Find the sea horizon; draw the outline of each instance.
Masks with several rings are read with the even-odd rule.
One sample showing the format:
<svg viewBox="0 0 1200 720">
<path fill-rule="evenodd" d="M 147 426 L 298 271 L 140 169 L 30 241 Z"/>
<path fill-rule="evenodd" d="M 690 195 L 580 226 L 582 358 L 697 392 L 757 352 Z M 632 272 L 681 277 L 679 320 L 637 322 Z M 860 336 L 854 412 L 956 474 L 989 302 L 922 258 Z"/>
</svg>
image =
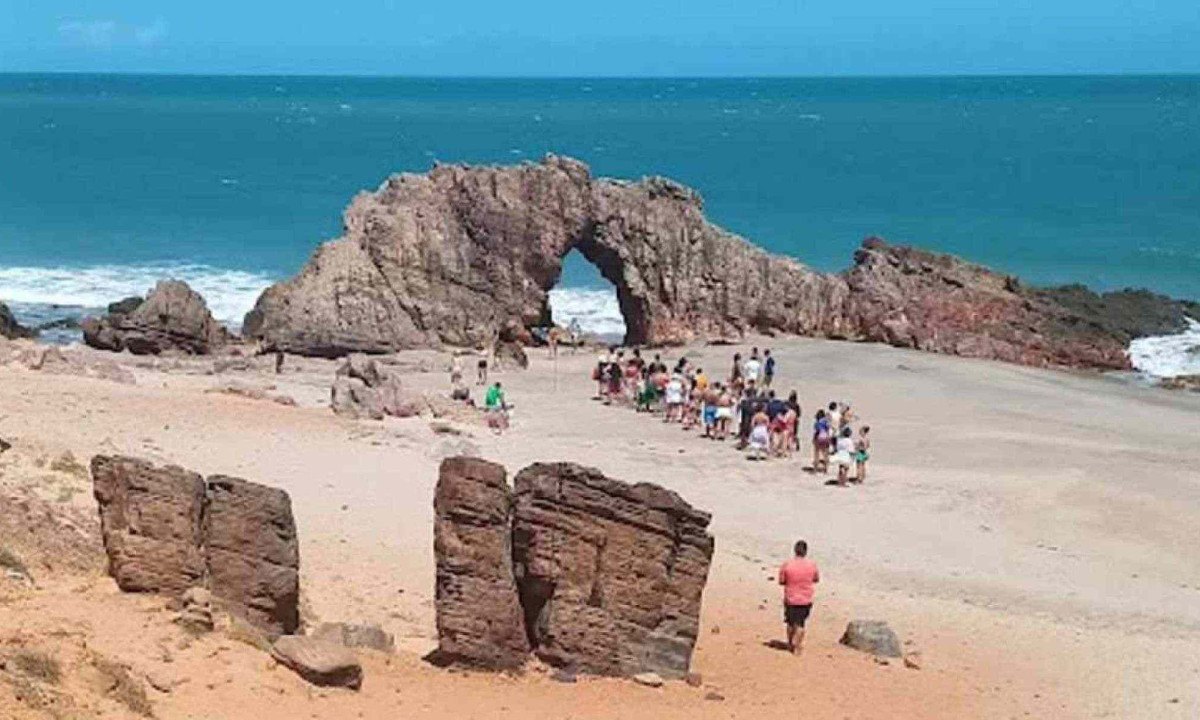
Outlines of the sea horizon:
<svg viewBox="0 0 1200 720">
<path fill-rule="evenodd" d="M 829 273 L 850 267 L 854 248 L 866 235 L 952 254 L 1040 285 L 1083 284 L 1099 291 L 1141 287 L 1180 299 L 1200 299 L 1200 177 L 1200 73 L 745 76 L 469 76 L 465 75 L 102 73 L 0 71 L 0 130 L 16 140 L 0 152 L 0 298 L 34 324 L 145 292 L 158 278 L 178 276 L 201 289 L 219 318 L 235 326 L 262 289 L 297 272 L 320 243 L 339 235 L 342 211 L 356 193 L 373 190 L 395 172 L 425 172 L 436 163 L 513 164 L 561 153 L 587 162 L 595 175 L 615 178 L 670 177 L 699 191 L 710 220 L 758 245 Z M 621 321 L 611 286 L 573 252 L 551 302 L 560 317 L 579 317 L 598 331 L 615 332 Z"/>
</svg>

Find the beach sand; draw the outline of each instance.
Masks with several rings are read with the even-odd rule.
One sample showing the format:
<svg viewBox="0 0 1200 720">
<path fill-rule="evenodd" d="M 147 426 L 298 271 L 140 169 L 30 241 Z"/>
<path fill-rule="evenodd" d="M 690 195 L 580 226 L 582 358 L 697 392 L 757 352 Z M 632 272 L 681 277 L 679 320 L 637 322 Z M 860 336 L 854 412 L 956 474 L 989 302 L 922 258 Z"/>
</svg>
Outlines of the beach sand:
<svg viewBox="0 0 1200 720">
<path fill-rule="evenodd" d="M 531 350 L 531 369 L 497 373 L 516 408 L 512 430 L 499 438 L 478 426 L 459 436 L 435 433 L 427 419 L 350 422 L 333 416 L 326 404 L 336 362 L 290 358 L 281 377 L 270 374 L 271 358 L 256 359 L 253 370 L 210 374 L 213 360 L 159 361 L 156 369 L 126 356 L 137 386 L 0 367 L 0 435 L 25 457 L 125 453 L 209 473 L 230 473 L 284 488 L 292 497 L 301 543 L 302 591 L 307 621 L 377 622 L 398 637 L 395 657 L 368 654 L 362 692 L 312 690 L 250 646 L 217 634 L 182 645 L 161 599 L 122 595 L 102 576 L 46 578 L 35 591 L 0 598 L 0 634 L 45 640 L 69 656 L 77 639 L 144 672 L 170 672 L 189 680 L 151 698 L 159 718 L 565 718 L 802 717 L 809 718 L 1196 718 L 1200 708 L 1200 396 L 1143 388 L 1109 378 L 937 356 L 873 345 L 764 337 L 779 362 L 776 388 L 799 390 L 805 418 L 832 399 L 850 402 L 874 436 L 870 478 L 864 487 L 837 488 L 806 472 L 807 450 L 795 461 L 749 462 L 728 443 L 707 442 L 653 417 L 593 401 L 592 351 L 550 359 L 545 350 Z M 676 682 L 656 691 L 621 680 L 584 678 L 574 685 L 558 684 L 537 668 L 519 677 L 436 669 L 419 658 L 434 647 L 432 501 L 439 460 L 464 451 L 504 463 L 512 475 L 531 461 L 569 460 L 591 465 L 620 480 L 659 482 L 712 514 L 717 549 L 705 599 L 694 669 L 704 677 L 701 689 Z M 798 659 L 769 646 L 783 631 L 775 570 L 801 536 L 822 570 L 806 654 Z M 883 665 L 836 643 L 847 621 L 854 618 L 888 620 L 921 666 Z M 434 392 L 448 390 L 444 354 L 404 353 L 405 383 Z M 294 397 L 299 408 L 207 391 L 234 381 Z M 723 376 L 737 347 L 695 347 L 685 352 L 713 377 Z M 84 480 L 65 504 L 87 512 L 93 505 Z M 34 482 L 10 468 L 2 483 Z M 0 685 L 0 711 L 18 707 Z"/>
</svg>

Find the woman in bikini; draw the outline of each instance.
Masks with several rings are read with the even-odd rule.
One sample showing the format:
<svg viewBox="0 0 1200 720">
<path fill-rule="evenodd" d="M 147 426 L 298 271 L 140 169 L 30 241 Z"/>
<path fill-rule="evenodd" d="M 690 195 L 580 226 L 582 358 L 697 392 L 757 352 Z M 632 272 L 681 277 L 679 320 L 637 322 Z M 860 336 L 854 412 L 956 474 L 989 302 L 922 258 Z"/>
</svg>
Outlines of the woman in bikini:
<svg viewBox="0 0 1200 720">
<path fill-rule="evenodd" d="M 770 418 L 766 412 L 765 407 L 760 405 L 751 419 L 751 426 L 749 438 L 750 459 L 764 459 L 769 456 L 770 434 Z"/>
<path fill-rule="evenodd" d="M 815 417 L 813 435 L 813 472 L 826 472 L 828 468 L 828 462 L 830 446 L 833 438 L 828 418 L 824 410 L 818 410 Z"/>
<path fill-rule="evenodd" d="M 856 468 L 856 474 L 853 481 L 857 484 L 861 484 L 865 481 L 867 473 L 867 466 L 870 456 L 870 440 L 869 436 L 870 426 L 863 426 L 859 432 L 859 436 L 855 443 L 855 448 L 854 457 Z"/>
</svg>

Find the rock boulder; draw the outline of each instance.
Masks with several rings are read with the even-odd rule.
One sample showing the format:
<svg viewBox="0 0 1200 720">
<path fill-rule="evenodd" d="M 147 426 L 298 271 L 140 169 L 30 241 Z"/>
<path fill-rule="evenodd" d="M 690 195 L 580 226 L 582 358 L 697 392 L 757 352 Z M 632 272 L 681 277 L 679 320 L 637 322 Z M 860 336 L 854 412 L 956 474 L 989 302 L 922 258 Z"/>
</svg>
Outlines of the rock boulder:
<svg viewBox="0 0 1200 720">
<path fill-rule="evenodd" d="M 111 573 L 123 591 L 150 592 L 176 597 L 205 587 L 230 613 L 246 619 L 271 636 L 294 632 L 299 627 L 298 543 L 290 502 L 286 492 L 235 478 L 215 475 L 206 481 L 199 475 L 174 466 L 158 467 L 136 458 L 97 456 L 91 462 L 94 492 L 100 507 L 102 535 Z"/>
<path fill-rule="evenodd" d="M 95 348 L 119 352 L 125 349 L 136 355 L 156 355 L 170 351 L 178 351 L 190 354 L 205 355 L 226 344 L 230 338 L 225 328 L 213 318 L 204 299 L 184 282 L 176 280 L 159 282 L 143 302 L 135 304 L 128 299 L 110 305 L 110 312 L 101 318 L 86 318 L 82 324 L 84 342 Z"/>
<path fill-rule="evenodd" d="M 884 621 L 872 621 L 856 620 L 849 623 L 839 643 L 854 649 L 877 657 L 898 658 L 902 656 L 901 644 L 895 633 Z"/>
<path fill-rule="evenodd" d="M 29 338 L 35 335 L 35 331 L 20 325 L 6 304 L 0 303 L 0 337 L 10 339 Z"/>
<path fill-rule="evenodd" d="M 341 687 L 358 690 L 361 686 L 363 677 L 361 664 L 351 650 L 341 645 L 302 636 L 289 635 L 278 638 L 272 646 L 271 654 L 277 661 L 295 672 L 307 681 L 318 686 Z"/>
<path fill-rule="evenodd" d="M 442 462 L 435 494 L 435 555 L 437 565 L 435 595 L 440 660 L 497 670 L 517 669 L 526 662 L 530 649 L 513 569 L 511 538 L 512 506 L 505 468 L 477 458 L 453 457 Z"/>
</svg>

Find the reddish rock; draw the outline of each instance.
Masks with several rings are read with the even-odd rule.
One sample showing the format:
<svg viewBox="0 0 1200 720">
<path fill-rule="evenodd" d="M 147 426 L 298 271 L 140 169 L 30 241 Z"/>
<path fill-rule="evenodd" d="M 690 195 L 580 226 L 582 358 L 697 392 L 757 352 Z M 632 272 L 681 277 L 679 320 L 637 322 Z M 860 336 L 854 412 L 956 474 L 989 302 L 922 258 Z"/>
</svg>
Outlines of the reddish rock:
<svg viewBox="0 0 1200 720">
<path fill-rule="evenodd" d="M 516 476 L 512 555 L 528 628 L 537 655 L 551 664 L 602 675 L 633 676 L 647 671 L 672 679 L 686 678 L 698 632 L 701 602 L 715 543 L 707 531 L 711 516 L 692 507 L 674 493 L 648 483 L 632 485 L 607 478 L 597 470 L 565 463 L 531 465 Z"/>
<path fill-rule="evenodd" d="M 208 479 L 208 504 L 203 526 L 206 556 L 212 592 L 228 607 L 271 635 L 294 633 L 299 626 L 299 556 L 297 535 L 288 494 L 281 490 L 226 476 L 213 476 Z"/>
<path fill-rule="evenodd" d="M 1062 366 L 1119 369 L 1130 367 L 1126 351 L 1128 340 L 1086 319 L 1043 293 L 1026 290 L 1017 279 L 950 256 L 907 247 L 890 246 L 879 238 L 868 238 L 856 253 L 854 267 L 845 275 L 850 289 L 848 319 L 859 338 L 945 354 L 991 359 L 1036 366 Z"/>
<path fill-rule="evenodd" d="M 128 350 L 135 355 L 156 355 L 169 351 L 178 351 L 190 354 L 207 354 L 229 342 L 229 333 L 212 316 L 203 297 L 180 280 L 160 281 L 141 304 L 125 301 L 110 306 L 110 313 L 101 318 L 87 318 L 81 325 L 85 343 L 99 349 L 117 351 Z"/>
<path fill-rule="evenodd" d="M 229 612 L 244 618 L 272 636 L 294 632 L 299 625 L 298 598 L 298 542 L 290 502 L 286 492 L 235 478 L 214 475 L 207 482 L 199 475 L 174 466 L 159 467 L 135 458 L 96 456 L 91 464 L 95 496 L 99 503 L 103 538 L 111 575 L 123 591 L 158 593 L 176 598 L 191 588 L 208 588 Z"/>
<path fill-rule="evenodd" d="M 357 690 L 361 688 L 363 677 L 362 667 L 353 651 L 336 643 L 300 636 L 289 636 L 279 637 L 272 646 L 271 655 L 277 661 L 295 672 L 309 683 L 325 687 L 340 687 Z"/>
<path fill-rule="evenodd" d="M 96 456 L 91 463 L 95 497 L 99 504 L 103 542 L 108 558 L 109 572 L 122 590 L 129 592 L 151 592 L 177 596 L 193 586 L 204 584 L 205 568 L 201 530 L 205 499 L 205 483 L 200 475 L 173 466 L 160 468 L 135 458 Z"/>
<path fill-rule="evenodd" d="M 441 660 L 498 670 L 520 668 L 527 660 L 529 649 L 517 588 L 513 574 L 511 539 L 511 497 L 503 466 L 473 458 L 455 457 L 446 459 L 441 465 L 435 497 L 436 612 L 439 641 L 438 655 Z"/>
</svg>

